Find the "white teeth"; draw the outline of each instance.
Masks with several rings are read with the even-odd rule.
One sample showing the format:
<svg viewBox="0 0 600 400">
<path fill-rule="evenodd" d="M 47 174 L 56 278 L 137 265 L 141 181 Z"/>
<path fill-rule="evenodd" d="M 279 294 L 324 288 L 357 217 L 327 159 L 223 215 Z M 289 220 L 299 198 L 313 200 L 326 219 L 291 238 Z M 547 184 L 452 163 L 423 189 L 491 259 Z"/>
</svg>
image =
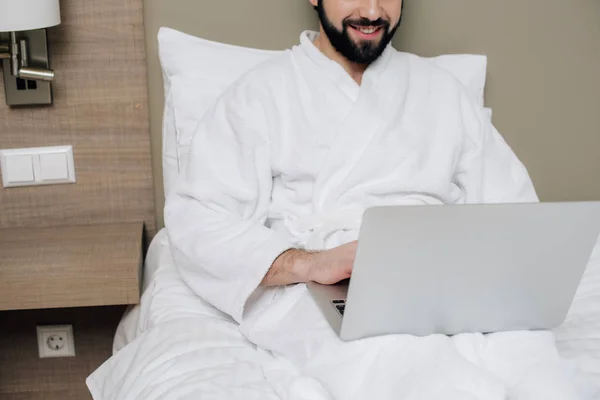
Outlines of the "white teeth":
<svg viewBox="0 0 600 400">
<path fill-rule="evenodd" d="M 359 28 L 360 31 L 366 34 L 370 34 L 374 33 L 377 29 L 378 28 L 370 27 L 366 27 L 362 28 L 363 27 Z"/>
</svg>

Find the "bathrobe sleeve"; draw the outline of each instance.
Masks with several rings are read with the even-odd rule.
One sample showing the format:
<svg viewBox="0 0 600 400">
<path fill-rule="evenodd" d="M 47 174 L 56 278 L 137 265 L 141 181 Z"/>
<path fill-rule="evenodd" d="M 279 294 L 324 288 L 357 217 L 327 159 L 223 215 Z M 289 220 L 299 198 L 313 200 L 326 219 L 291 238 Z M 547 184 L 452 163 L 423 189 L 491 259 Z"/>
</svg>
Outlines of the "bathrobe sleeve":
<svg viewBox="0 0 600 400">
<path fill-rule="evenodd" d="M 477 106 L 464 96 L 462 101 L 463 119 L 465 127 L 465 135 L 463 143 L 463 150 L 458 163 L 455 175 L 455 181 L 465 194 L 464 203 L 529 203 L 539 201 L 532 181 L 525 166 L 493 125 L 489 117 L 483 108 Z"/>
<path fill-rule="evenodd" d="M 187 163 L 166 203 L 165 212 L 165 222 L 175 262 L 183 279 L 198 295 L 237 321 L 241 322 L 247 300 L 260 284 L 273 262 L 279 255 L 294 246 L 273 230 L 265 226 L 270 200 L 273 179 L 271 169 L 271 145 L 264 116 L 264 106 L 253 93 L 245 93 L 241 88 L 227 93 L 200 123 L 194 135 Z"/>
</svg>

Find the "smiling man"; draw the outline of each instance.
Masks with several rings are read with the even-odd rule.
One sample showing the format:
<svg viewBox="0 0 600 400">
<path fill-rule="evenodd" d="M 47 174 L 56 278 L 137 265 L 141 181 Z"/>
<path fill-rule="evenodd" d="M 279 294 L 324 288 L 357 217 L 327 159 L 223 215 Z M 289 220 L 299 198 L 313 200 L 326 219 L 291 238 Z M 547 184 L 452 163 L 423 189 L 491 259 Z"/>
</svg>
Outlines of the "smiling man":
<svg viewBox="0 0 600 400">
<path fill-rule="evenodd" d="M 465 358 L 455 364 L 456 353 L 443 351 L 446 341 L 423 343 L 407 349 L 405 339 L 391 337 L 367 342 L 381 362 L 376 378 L 366 379 L 368 372 L 343 379 L 343 372 L 352 374 L 368 350 L 361 344 L 341 344 L 307 293 L 305 282 L 335 283 L 351 276 L 362 213 L 371 206 L 390 205 L 534 202 L 538 199 L 526 169 L 456 79 L 420 57 L 396 51 L 390 44 L 402 20 L 402 0 L 311 0 L 321 21 L 320 32 L 302 32 L 300 44 L 250 71 L 228 89 L 197 127 L 186 167 L 166 201 L 165 219 L 175 260 L 182 278 L 199 296 L 233 318 L 252 342 L 294 362 L 303 371 L 318 377 L 335 397 L 348 399 L 376 388 L 365 383 L 389 385 L 401 399 L 420 393 L 408 390 L 418 376 L 431 376 L 439 386 L 422 386 L 420 390 L 439 389 L 459 383 L 469 398 L 505 398 L 486 395 L 502 381 L 477 371 Z M 395 365 L 408 359 L 409 352 L 416 361 L 420 372 Z M 514 365 L 504 359 L 507 373 L 524 373 L 527 364 Z M 433 353 L 437 370 L 424 368 Z"/>
<path fill-rule="evenodd" d="M 191 287 L 223 311 L 242 321 L 245 304 L 256 289 L 306 282 L 333 283 L 350 277 L 362 211 L 376 205 L 537 201 L 537 197 L 525 168 L 455 78 L 420 57 L 396 51 L 390 43 L 401 22 L 403 4 L 402 0 L 311 0 L 321 20 L 320 33 L 303 32 L 298 46 L 252 70 L 229 89 L 199 125 L 191 147 L 188 163 L 174 192 L 168 198 L 164 216 L 180 271 Z"/>
</svg>

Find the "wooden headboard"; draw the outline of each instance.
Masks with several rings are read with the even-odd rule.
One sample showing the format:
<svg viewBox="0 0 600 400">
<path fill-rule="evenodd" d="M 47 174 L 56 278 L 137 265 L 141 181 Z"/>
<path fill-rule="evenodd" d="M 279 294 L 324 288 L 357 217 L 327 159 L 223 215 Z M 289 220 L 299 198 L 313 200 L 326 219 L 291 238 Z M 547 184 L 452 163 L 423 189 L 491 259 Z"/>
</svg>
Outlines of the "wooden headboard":
<svg viewBox="0 0 600 400">
<path fill-rule="evenodd" d="M 488 55 L 489 65 L 486 105 L 494 110 L 494 123 L 528 168 L 543 201 L 600 199 L 600 36 L 598 22 L 600 15 L 600 2 L 591 0 L 530 0 L 526 1 L 468 0 L 406 0 L 403 24 L 394 42 L 397 49 L 428 56 L 450 53 L 474 53 Z M 157 54 L 156 34 L 160 26 L 166 26 L 208 39 L 266 49 L 283 49 L 296 44 L 301 30 L 318 28 L 316 16 L 308 1 L 269 0 L 201 2 L 193 0 L 145 0 L 145 22 L 149 83 L 149 98 L 157 213 L 160 226 L 163 206 L 161 155 L 162 79 Z"/>
</svg>

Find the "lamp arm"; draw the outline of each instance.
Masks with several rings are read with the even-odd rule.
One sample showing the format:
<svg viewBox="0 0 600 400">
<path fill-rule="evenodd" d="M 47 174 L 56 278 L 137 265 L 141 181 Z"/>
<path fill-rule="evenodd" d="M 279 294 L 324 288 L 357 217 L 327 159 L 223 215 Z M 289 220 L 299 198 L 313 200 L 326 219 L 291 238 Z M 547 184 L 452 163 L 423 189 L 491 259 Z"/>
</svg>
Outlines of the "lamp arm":
<svg viewBox="0 0 600 400">
<path fill-rule="evenodd" d="M 19 69 L 19 77 L 23 79 L 38 80 L 40 81 L 51 82 L 53 81 L 55 76 L 54 71 L 45 69 L 34 68 L 28 67 L 23 67 Z"/>
<path fill-rule="evenodd" d="M 11 60 L 12 72 L 14 76 L 18 76 L 19 72 L 20 65 L 19 58 L 20 54 L 19 53 L 19 45 L 16 39 L 16 32 L 10 32 L 10 46 Z"/>
<path fill-rule="evenodd" d="M 25 40 L 21 40 L 17 42 L 15 33 L 11 31 L 10 35 L 11 41 L 10 45 L 0 44 L 0 60 L 6 59 L 11 61 L 12 75 L 18 78 L 51 82 L 54 78 L 54 71 L 46 69 L 28 67 L 28 61 L 27 44 Z"/>
</svg>

